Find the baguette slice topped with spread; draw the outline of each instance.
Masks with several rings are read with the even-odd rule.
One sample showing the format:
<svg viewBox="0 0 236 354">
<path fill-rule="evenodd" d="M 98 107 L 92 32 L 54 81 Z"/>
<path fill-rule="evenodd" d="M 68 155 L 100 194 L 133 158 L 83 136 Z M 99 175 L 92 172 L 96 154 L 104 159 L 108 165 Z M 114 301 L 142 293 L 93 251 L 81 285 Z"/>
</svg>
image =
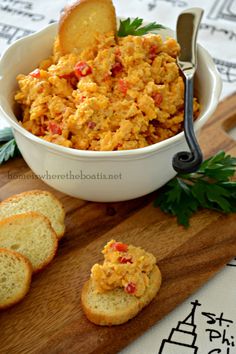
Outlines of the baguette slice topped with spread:
<svg viewBox="0 0 236 354">
<path fill-rule="evenodd" d="M 92 268 L 90 279 L 83 286 L 81 297 L 82 307 L 87 318 L 92 322 L 99 325 L 118 325 L 126 322 L 135 316 L 154 299 L 161 286 L 161 272 L 156 264 L 156 260 L 154 256 L 140 248 L 111 240 L 105 247 L 103 251 L 105 259 L 103 265 L 95 264 Z"/>
<path fill-rule="evenodd" d="M 96 40 L 96 35 L 111 32 L 116 33 L 116 16 L 113 4 L 111 0 L 80 0 L 75 2 L 72 6 L 67 7 L 64 11 L 59 23 L 59 43 L 62 54 L 72 53 L 74 51 L 79 53 L 86 48 L 95 44 Z"/>
</svg>

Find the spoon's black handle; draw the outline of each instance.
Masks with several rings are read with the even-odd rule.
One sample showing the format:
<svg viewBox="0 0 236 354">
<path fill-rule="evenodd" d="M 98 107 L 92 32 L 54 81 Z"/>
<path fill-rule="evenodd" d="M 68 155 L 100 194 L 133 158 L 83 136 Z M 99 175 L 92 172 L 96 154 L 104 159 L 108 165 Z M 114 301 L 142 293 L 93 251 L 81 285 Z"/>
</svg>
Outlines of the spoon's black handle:
<svg viewBox="0 0 236 354">
<path fill-rule="evenodd" d="M 188 173 L 195 172 L 200 166 L 202 162 L 203 158 L 201 150 L 196 138 L 194 131 L 193 124 L 193 77 L 189 78 L 185 77 L 185 94 L 184 117 L 184 132 L 186 140 L 190 150 L 190 152 L 185 151 L 179 152 L 173 157 L 172 164 L 176 172 L 181 173 Z"/>
</svg>

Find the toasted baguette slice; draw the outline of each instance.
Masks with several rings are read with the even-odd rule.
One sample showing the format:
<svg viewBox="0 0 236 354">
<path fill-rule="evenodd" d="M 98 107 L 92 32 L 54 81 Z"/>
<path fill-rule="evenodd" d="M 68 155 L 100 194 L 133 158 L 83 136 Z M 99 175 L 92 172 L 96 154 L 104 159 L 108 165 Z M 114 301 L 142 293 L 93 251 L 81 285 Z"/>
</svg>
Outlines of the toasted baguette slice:
<svg viewBox="0 0 236 354">
<path fill-rule="evenodd" d="M 29 261 L 23 256 L 15 252 L 8 250 L 4 249 L 0 249 L 0 310 L 8 307 L 22 300 L 28 291 L 30 286 L 32 273 L 32 267 Z"/>
<path fill-rule="evenodd" d="M 15 215 L 0 221 L 0 248 L 10 249 L 19 253 L 28 258 L 32 265 L 33 272 L 36 272 L 44 268 L 54 258 L 58 244 L 58 240 L 55 232 L 52 228 L 50 223 L 46 217 L 39 213 L 33 212 L 23 214 Z"/>
<path fill-rule="evenodd" d="M 103 293 L 98 293 L 94 290 L 93 283 L 91 278 L 84 284 L 81 296 L 82 307 L 88 319 L 92 322 L 96 324 L 105 326 L 118 325 L 126 322 L 138 314 L 143 308 L 149 304 L 156 295 L 161 285 L 161 274 L 159 269 L 156 265 L 150 275 L 150 283 L 142 297 L 138 298 L 132 295 L 125 293 L 123 289 L 119 288 Z"/>
<path fill-rule="evenodd" d="M 0 221 L 10 216 L 27 212 L 32 211 L 41 213 L 48 218 L 59 239 L 62 237 L 65 231 L 65 226 L 64 222 L 65 216 L 64 208 L 58 199 L 51 193 L 47 191 L 33 190 L 34 191 L 25 192 L 15 195 L 7 199 L 0 203 Z"/>
<path fill-rule="evenodd" d="M 71 6 L 66 8 L 59 22 L 59 43 L 62 54 L 66 54 L 75 51 L 79 53 L 86 48 L 95 44 L 96 40 L 96 33 L 106 33 L 111 32 L 116 33 L 116 16 L 113 4 L 111 0 L 81 0 L 76 2 Z"/>
</svg>

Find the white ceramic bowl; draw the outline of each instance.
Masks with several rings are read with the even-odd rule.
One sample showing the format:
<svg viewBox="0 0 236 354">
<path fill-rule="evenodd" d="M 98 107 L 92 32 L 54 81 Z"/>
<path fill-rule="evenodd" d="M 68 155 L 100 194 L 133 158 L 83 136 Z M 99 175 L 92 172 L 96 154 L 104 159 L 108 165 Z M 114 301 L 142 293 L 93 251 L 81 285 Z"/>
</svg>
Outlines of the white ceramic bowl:
<svg viewBox="0 0 236 354">
<path fill-rule="evenodd" d="M 176 174 L 172 167 L 172 158 L 176 152 L 187 149 L 183 132 L 166 140 L 150 146 L 134 150 L 104 152 L 76 150 L 47 142 L 33 135 L 19 125 L 13 110 L 14 104 L 13 96 L 17 87 L 16 76 L 20 73 L 27 74 L 38 66 L 39 62 L 50 55 L 54 39 L 57 33 L 57 23 L 47 27 L 41 31 L 17 41 L 8 48 L 3 55 L 0 64 L 0 110 L 11 126 L 19 148 L 26 162 L 35 173 L 43 178 L 44 182 L 56 189 L 69 195 L 87 200 L 105 202 L 129 200 L 149 193 L 161 187 Z M 221 80 L 213 62 L 206 50 L 198 45 L 198 66 L 196 76 L 195 88 L 201 104 L 201 113 L 195 125 L 196 132 L 203 126 L 214 111 L 217 105 L 221 91 Z M 163 36 L 174 33 L 164 30 Z"/>
</svg>

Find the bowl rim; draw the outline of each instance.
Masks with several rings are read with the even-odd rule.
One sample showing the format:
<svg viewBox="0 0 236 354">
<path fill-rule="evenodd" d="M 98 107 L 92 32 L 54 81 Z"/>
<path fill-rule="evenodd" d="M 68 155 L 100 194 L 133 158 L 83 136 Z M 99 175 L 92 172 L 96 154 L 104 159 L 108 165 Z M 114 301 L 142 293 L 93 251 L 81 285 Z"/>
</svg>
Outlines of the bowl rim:
<svg viewBox="0 0 236 354">
<path fill-rule="evenodd" d="M 24 128 L 16 121 L 17 117 L 16 117 L 13 112 L 14 118 L 8 115 L 4 110 L 1 104 L 1 95 L 0 98 L 0 112 L 3 114 L 7 121 L 13 129 L 13 135 L 15 130 L 26 138 L 36 143 L 49 150 L 52 150 L 58 153 L 77 157 L 92 158 L 99 158 L 110 157 L 115 158 L 120 157 L 131 156 L 136 157 L 156 152 L 160 150 L 164 150 L 168 149 L 170 145 L 181 143 L 185 133 L 183 131 L 167 139 L 145 147 L 128 150 L 104 151 L 80 150 L 62 146 L 55 143 L 49 142 L 31 133 Z M 222 89 L 222 81 L 211 56 L 199 43 L 198 45 L 198 49 L 204 57 L 207 65 L 213 76 L 213 90 L 214 94 L 211 99 L 209 107 L 199 119 L 194 124 L 194 128 L 196 131 L 200 129 L 216 109 Z M 42 29 L 34 33 L 19 39 L 5 49 L 0 60 L 0 86 L 1 84 L 2 78 L 4 78 L 4 61 L 9 52 L 17 49 L 22 44 L 20 43 L 33 40 L 57 28 L 58 22 L 48 25 Z M 160 33 L 166 30 L 170 32 L 175 33 L 172 29 L 167 28 L 157 32 Z M 123 18 L 117 17 L 118 20 Z"/>
</svg>

